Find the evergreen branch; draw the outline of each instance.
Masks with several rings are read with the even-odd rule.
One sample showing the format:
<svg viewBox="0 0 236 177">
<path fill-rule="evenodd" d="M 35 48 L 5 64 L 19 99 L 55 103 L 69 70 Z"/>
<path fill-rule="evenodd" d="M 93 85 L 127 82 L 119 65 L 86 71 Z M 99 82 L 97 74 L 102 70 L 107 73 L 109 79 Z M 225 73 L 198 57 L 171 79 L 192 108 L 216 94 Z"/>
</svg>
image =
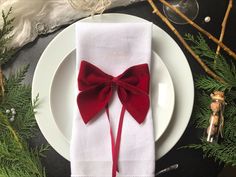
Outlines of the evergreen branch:
<svg viewBox="0 0 236 177">
<path fill-rule="evenodd" d="M 200 35 L 196 36 L 196 37 L 190 34 L 186 34 L 185 39 L 192 45 L 191 47 L 197 55 L 199 55 L 207 65 L 210 68 L 214 70 L 217 75 L 224 79 L 225 83 L 221 83 L 215 80 L 208 76 L 203 75 L 199 75 L 195 77 L 195 85 L 198 90 L 196 93 L 196 98 L 194 106 L 193 115 L 193 120 L 196 126 L 196 127 L 204 129 L 209 125 L 209 120 L 211 112 L 209 108 L 211 101 L 209 94 L 216 90 L 224 91 L 226 98 L 227 105 L 225 106 L 224 115 L 224 125 L 223 134 L 224 138 L 218 143 L 210 143 L 203 139 L 201 140 L 201 144 L 194 144 L 186 146 L 185 147 L 196 149 L 201 149 L 205 157 L 213 157 L 216 161 L 225 163 L 228 165 L 236 166 L 236 106 L 235 102 L 236 98 L 236 73 L 235 64 L 232 60 L 230 63 L 221 55 L 216 55 L 214 51 L 209 47 L 204 38 Z"/>
<path fill-rule="evenodd" d="M 13 26 L 11 25 L 14 20 L 14 18 L 9 18 L 10 15 L 12 11 L 12 6 L 5 15 L 5 13 L 6 12 L 2 11 L 3 25 L 1 29 L 0 30 L 0 37 L 1 39 L 5 37 L 5 35 L 9 34 L 12 30 L 13 28 Z"/>
<path fill-rule="evenodd" d="M 185 40 L 186 40 L 192 44 L 191 48 L 193 49 L 196 54 L 200 56 L 207 65 L 210 68 L 214 70 L 217 75 L 224 79 L 225 83 L 223 83 L 213 79 L 209 79 L 211 78 L 206 76 L 205 75 L 206 79 L 203 79 L 204 76 L 199 76 L 200 81 L 197 81 L 197 87 L 202 86 L 203 88 L 202 89 L 208 85 L 206 84 L 210 84 L 210 88 L 206 88 L 208 91 L 215 88 L 216 89 L 225 90 L 229 90 L 236 86 L 236 71 L 234 63 L 228 64 L 228 63 L 225 58 L 221 55 L 216 55 L 214 50 L 210 49 L 210 48 L 201 34 L 200 34 L 196 37 L 190 34 L 186 34 L 185 36 Z M 221 85 L 223 86 L 221 88 L 220 84 Z"/>
<path fill-rule="evenodd" d="M 21 176 L 26 177 L 46 177 L 45 170 L 40 161 L 41 157 L 45 157 L 44 152 L 48 150 L 50 146 L 45 145 L 28 148 L 27 140 L 34 137 L 38 131 L 38 129 L 34 115 L 34 110 L 38 104 L 38 95 L 35 99 L 32 104 L 31 99 L 31 90 L 29 86 L 21 85 L 24 78 L 28 68 L 28 65 L 14 74 L 10 76 L 6 80 L 6 90 L 4 99 L 0 103 L 0 176 L 9 177 Z M 6 113 L 6 115 L 2 114 L 8 109 L 10 109 L 14 107 L 16 111 L 15 121 L 10 123 Z M 19 147 L 19 141 L 22 144 Z"/>
<path fill-rule="evenodd" d="M 232 90 L 226 94 L 226 96 L 227 102 L 231 102 L 230 103 L 234 101 L 235 99 L 236 101 L 236 91 L 234 90 Z"/>
<path fill-rule="evenodd" d="M 12 75 L 9 75 L 11 76 L 7 79 L 6 80 L 6 91 L 19 86 L 24 79 L 27 72 L 29 68 L 29 65 L 27 65 L 25 66 L 17 71 L 17 72 Z"/>
<path fill-rule="evenodd" d="M 195 87 L 198 89 L 202 89 L 206 91 L 211 92 L 215 90 L 224 91 L 228 89 L 229 91 L 232 87 L 232 86 L 226 83 L 220 83 L 217 81 L 208 76 L 201 75 L 197 75 L 199 76 L 196 76 L 195 81 Z"/>
<path fill-rule="evenodd" d="M 49 151 L 51 146 L 47 144 L 48 145 L 44 145 L 44 144 L 40 146 L 35 148 L 34 150 L 36 154 L 37 153 L 39 157 L 46 157 L 45 154 L 45 152 Z"/>
<path fill-rule="evenodd" d="M 27 141 L 35 136 L 38 131 L 38 129 L 34 115 L 34 110 L 38 103 L 38 95 L 32 105 L 31 100 L 31 88 L 28 86 L 22 84 L 29 66 L 25 66 L 25 67 L 14 74 L 5 79 L 2 72 L 2 66 L 11 59 L 15 51 L 6 47 L 8 42 L 13 38 L 10 34 L 13 29 L 12 23 L 14 20 L 14 18 L 10 18 L 11 8 L 6 14 L 2 11 L 3 24 L 0 30 L 0 100 L 0 168 L 0 177 L 46 177 L 45 170 L 40 161 L 41 157 L 45 157 L 44 152 L 48 150 L 48 146 L 43 146 L 29 147 Z M 10 122 L 9 118 L 7 113 L 3 113 L 7 111 L 5 110 L 15 108 L 16 112 L 14 116 L 15 119 L 14 122 Z"/>
<path fill-rule="evenodd" d="M 2 102 L 2 106 L 0 109 L 3 113 L 6 109 L 10 109 L 13 105 L 17 112 L 17 118 L 14 123 L 13 125 L 15 129 L 19 132 L 20 137 L 23 139 L 29 139 L 33 137 L 33 136 L 37 134 L 38 130 L 36 122 L 34 118 L 34 110 L 38 103 L 38 97 L 36 97 L 33 104 L 28 104 L 31 103 L 31 90 L 29 86 L 21 85 L 26 73 L 29 66 L 25 66 L 24 68 L 19 70 L 16 74 L 12 75 L 7 79 L 6 80 L 6 93 L 5 97 L 6 97 Z M 21 110 L 20 112 L 17 110 Z"/>
<path fill-rule="evenodd" d="M 5 15 L 4 11 L 2 11 L 3 25 L 1 29 L 0 27 L 0 66 L 4 64 L 10 60 L 12 56 L 15 52 L 15 50 L 13 49 L 8 49 L 6 46 L 8 42 L 10 42 L 13 36 L 9 36 L 9 34 L 12 32 L 13 28 L 12 24 L 14 20 L 14 18 L 11 18 L 9 17 L 12 11 L 12 8 L 10 8 L 8 12 Z"/>
<path fill-rule="evenodd" d="M 12 36 L 9 36 L 10 33 L 13 29 L 12 22 L 13 24 L 14 18 L 9 18 L 10 13 L 11 15 L 12 8 L 10 8 L 6 15 L 4 12 L 5 11 L 2 11 L 3 25 L 1 29 L 0 27 L 0 98 L 3 97 L 4 97 L 5 88 L 4 87 L 5 81 L 4 83 L 4 78 L 2 70 L 2 65 L 3 65 L 9 61 L 12 57 L 12 56 L 15 52 L 15 50 L 13 49 L 8 49 L 6 46 L 8 42 L 12 39 Z"/>
<path fill-rule="evenodd" d="M 23 146 L 19 147 L 18 145 L 19 145 L 15 138 L 12 138 L 12 133 L 11 129 L 9 132 L 8 127 L 4 130 L 5 124 L 3 127 L 1 123 L 1 133 L 5 133 L 3 134 L 0 140 L 1 141 L 0 146 L 0 155 L 1 153 L 0 160 L 0 171 L 4 172 L 4 171 L 8 173 L 16 169 L 19 173 L 23 173 L 21 175 L 25 176 L 26 173 L 31 174 L 31 176 L 42 177 L 44 176 L 43 171 L 38 154 L 38 152 L 37 148 L 33 149 L 29 149 L 26 145 L 26 142 L 23 143 Z M 0 112 L 0 117 L 1 121 L 3 120 L 7 120 L 7 118 L 1 113 Z M 4 176 L 4 177 L 8 177 L 9 176 Z"/>
<path fill-rule="evenodd" d="M 220 144 L 214 144 L 207 142 L 203 139 L 202 140 L 202 144 L 194 144 L 185 146 L 184 148 L 202 149 L 205 156 L 212 157 L 214 157 L 216 161 L 217 161 L 223 162 L 229 165 L 236 165 L 236 149 L 232 149 L 231 146 L 235 147 L 236 145 L 236 111 L 235 107 L 236 107 L 235 103 L 231 100 L 225 108 L 225 124 L 223 132 L 224 139 L 223 140 Z M 210 111 L 209 107 L 210 101 L 210 97 L 204 92 L 202 93 L 197 93 L 197 98 L 195 106 L 193 116 L 194 114 L 194 121 L 196 125 L 196 127 L 205 129 L 209 124 Z M 230 96 L 230 92 L 226 94 L 226 97 Z M 219 153 L 220 155 L 216 154 Z M 236 95 L 233 96 L 236 97 Z"/>
<path fill-rule="evenodd" d="M 10 132 L 17 143 L 19 145 L 20 149 L 23 149 L 23 147 L 19 138 L 17 134 L 18 134 L 11 125 L 5 116 L 1 115 L 0 116 L 2 119 L 3 124 L 2 125 L 6 127 Z"/>
<path fill-rule="evenodd" d="M 206 141 L 203 138 L 202 143 L 203 144 L 193 144 L 183 147 L 186 148 L 200 149 L 204 152 L 205 156 L 212 157 L 213 157 L 215 161 L 219 161 L 218 160 L 232 166 L 236 166 L 236 144 L 231 142 L 227 142 L 227 141 L 220 144 L 216 143 L 210 143 Z M 233 145 L 235 146 L 232 146 Z"/>
</svg>

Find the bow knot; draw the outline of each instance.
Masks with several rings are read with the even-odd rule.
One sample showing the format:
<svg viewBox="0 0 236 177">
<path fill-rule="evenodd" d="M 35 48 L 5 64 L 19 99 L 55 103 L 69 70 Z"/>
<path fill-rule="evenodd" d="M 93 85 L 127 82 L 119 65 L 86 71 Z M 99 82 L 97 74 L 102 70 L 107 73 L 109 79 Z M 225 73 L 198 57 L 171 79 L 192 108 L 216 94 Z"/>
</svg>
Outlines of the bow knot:
<svg viewBox="0 0 236 177">
<path fill-rule="evenodd" d="M 113 77 L 112 79 L 112 83 L 115 84 L 117 83 L 118 79 L 117 77 Z"/>
<path fill-rule="evenodd" d="M 127 69 L 127 70 L 118 76 L 114 77 L 105 73 L 91 63 L 82 60 L 78 77 L 78 85 L 80 92 L 77 98 L 77 103 L 83 120 L 86 124 L 108 105 L 109 102 L 114 91 L 113 87 L 116 87 L 117 92 L 120 100 L 124 107 L 132 116 L 138 123 L 142 123 L 144 121 L 149 108 L 150 103 L 148 93 L 149 95 L 149 84 L 150 78 L 148 66 L 147 64 L 136 65 Z"/>
</svg>

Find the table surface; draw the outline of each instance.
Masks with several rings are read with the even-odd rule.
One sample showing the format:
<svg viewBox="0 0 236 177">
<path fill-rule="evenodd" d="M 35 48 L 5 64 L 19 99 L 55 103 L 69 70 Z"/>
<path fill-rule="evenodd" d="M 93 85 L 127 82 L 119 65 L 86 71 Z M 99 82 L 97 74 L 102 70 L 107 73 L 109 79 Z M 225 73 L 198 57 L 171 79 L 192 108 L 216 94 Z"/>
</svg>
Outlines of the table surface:
<svg viewBox="0 0 236 177">
<path fill-rule="evenodd" d="M 185 132 L 181 138 L 171 151 L 166 154 L 166 155 L 156 162 L 156 172 L 173 164 L 179 164 L 179 168 L 176 170 L 159 176 L 184 177 L 202 177 L 200 176 L 215 177 L 223 167 L 217 164 L 211 159 L 206 158 L 204 159 L 201 151 L 199 151 L 188 149 L 179 149 L 179 147 L 189 144 L 199 142 L 199 138 L 202 134 L 202 130 L 197 130 L 190 122 Z M 59 30 L 49 35 L 39 37 L 38 39 L 22 48 L 15 56 L 13 61 L 6 66 L 5 71 L 7 73 L 13 72 L 18 68 L 26 64 L 31 64 L 24 83 L 31 84 L 35 68 L 42 53 L 49 43 L 64 27 Z M 198 0 L 200 8 L 198 16 L 195 21 L 198 24 L 216 36 L 219 36 L 221 28 L 221 23 L 224 17 L 225 10 L 226 10 L 228 1 L 222 0 Z M 123 13 L 137 16 L 150 21 L 159 26 L 168 33 L 179 43 L 187 58 L 193 73 L 204 73 L 198 64 L 180 43 L 175 36 L 163 22 L 156 15 L 152 14 L 152 10 L 150 6 L 147 2 L 141 2 L 125 7 L 120 7 L 106 11 L 106 13 Z M 47 154 L 47 158 L 43 159 L 43 164 L 46 168 L 47 173 L 47 177 L 70 177 L 70 163 L 52 149 Z M 236 50 L 236 46 L 234 42 L 236 39 L 236 26 L 233 20 L 236 16 L 236 8 L 233 8 L 228 23 L 224 41 L 228 46 L 234 50 Z M 175 25 L 176 27 L 182 35 L 188 33 L 197 34 L 197 31 L 193 29 L 190 25 Z M 47 143 L 41 132 L 37 137 L 33 139 L 31 143 L 32 145 L 37 144 Z M 211 21 L 205 24 L 204 19 L 207 16 L 211 16 Z M 158 7 L 162 9 L 162 4 L 157 3 Z M 216 48 L 216 45 L 209 43 L 212 47 Z"/>
</svg>

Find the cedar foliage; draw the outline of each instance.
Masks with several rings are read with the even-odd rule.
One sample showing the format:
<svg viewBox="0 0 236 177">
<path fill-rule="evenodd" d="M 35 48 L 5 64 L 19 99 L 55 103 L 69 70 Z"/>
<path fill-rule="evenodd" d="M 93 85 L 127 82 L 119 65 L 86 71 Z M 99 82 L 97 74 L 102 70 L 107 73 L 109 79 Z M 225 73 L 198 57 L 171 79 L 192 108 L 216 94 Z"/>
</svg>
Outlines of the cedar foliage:
<svg viewBox="0 0 236 177">
<path fill-rule="evenodd" d="M 193 121 L 196 127 L 204 129 L 208 126 L 209 122 L 210 112 L 209 106 L 211 101 L 209 94 L 215 90 L 225 91 L 227 106 L 226 104 L 224 114 L 225 122 L 223 133 L 223 139 L 218 143 L 211 143 L 207 142 L 203 137 L 201 140 L 201 144 L 194 144 L 187 146 L 195 149 L 202 149 L 205 156 L 212 157 L 217 161 L 222 162 L 228 165 L 236 166 L 236 106 L 235 102 L 236 96 L 236 70 L 235 63 L 227 61 L 222 55 L 216 55 L 214 50 L 211 49 L 206 42 L 206 41 L 200 34 L 196 37 L 188 33 L 185 37 L 192 45 L 192 49 L 205 61 L 210 68 L 214 70 L 216 74 L 223 78 L 227 83 L 221 83 L 205 75 L 199 75 L 195 77 L 195 88 L 197 89 L 196 102 L 194 108 L 193 117 Z"/>
<path fill-rule="evenodd" d="M 37 135 L 38 129 L 34 115 L 35 114 L 34 110 L 37 105 L 38 101 L 38 96 L 32 104 L 31 99 L 31 87 L 26 85 L 22 84 L 22 80 L 23 81 L 28 68 L 28 65 L 14 74 L 6 78 L 2 76 L 4 87 L 4 94 L 0 94 L 0 177 L 46 177 L 45 169 L 41 163 L 41 157 L 45 157 L 44 152 L 49 149 L 49 145 L 44 145 L 33 147 L 29 147 L 29 140 Z M 13 38 L 8 36 L 13 29 L 12 23 L 14 19 L 9 17 L 11 10 L 6 14 L 2 12 L 3 23 L 0 29 L 0 67 L 8 62 L 12 57 L 14 50 L 6 47 L 7 43 Z M 11 113 L 7 113 L 6 110 L 13 108 L 16 110 L 15 120 L 10 122 Z"/>
</svg>

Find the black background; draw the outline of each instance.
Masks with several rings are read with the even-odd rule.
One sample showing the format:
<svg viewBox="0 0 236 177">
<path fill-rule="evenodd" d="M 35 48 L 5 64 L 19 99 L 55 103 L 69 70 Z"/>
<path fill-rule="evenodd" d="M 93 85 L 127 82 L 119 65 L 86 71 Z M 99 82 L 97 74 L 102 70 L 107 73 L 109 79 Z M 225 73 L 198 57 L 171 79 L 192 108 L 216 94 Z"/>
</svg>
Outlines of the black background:
<svg viewBox="0 0 236 177">
<path fill-rule="evenodd" d="M 159 176 L 178 177 L 215 177 L 219 173 L 223 166 L 224 165 L 219 165 L 212 160 L 207 158 L 203 158 L 202 152 L 188 149 L 179 149 L 179 147 L 192 143 L 197 143 L 202 134 L 202 130 L 197 130 L 190 122 L 185 132 L 181 138 L 171 151 L 166 154 L 166 155 L 156 162 L 156 172 L 171 165 L 178 163 L 180 167 L 176 170 Z M 48 44 L 65 26 L 59 30 L 49 35 L 39 37 L 38 39 L 22 48 L 15 56 L 11 63 L 5 67 L 5 72 L 8 73 L 14 71 L 22 65 L 31 63 L 25 82 L 31 84 L 34 70 L 41 54 Z M 220 36 L 221 25 L 228 2 L 225 0 L 198 0 L 200 8 L 198 17 L 196 18 L 195 22 L 215 36 Z M 152 9 L 147 1 L 138 3 L 125 7 L 120 7 L 106 11 L 105 13 L 123 13 L 137 16 L 150 21 L 159 26 L 172 36 L 181 47 L 187 58 L 193 73 L 204 73 L 198 64 L 180 43 L 173 33 L 169 29 L 159 18 L 159 17 L 152 13 Z M 52 149 L 47 154 L 47 158 L 43 159 L 43 165 L 46 167 L 47 177 L 70 177 L 70 163 Z M 235 43 L 236 39 L 236 13 L 235 2 L 229 18 L 224 39 L 224 43 L 236 52 L 236 47 Z M 197 34 L 198 33 L 194 28 L 189 25 L 175 25 L 179 32 L 183 35 L 187 33 Z M 44 143 L 47 143 L 42 134 L 40 132 L 37 137 L 33 139 L 31 143 L 32 145 Z M 211 16 L 211 21 L 205 24 L 204 19 L 207 16 Z M 162 10 L 162 5 L 158 1 L 157 6 Z M 210 43 L 211 47 L 217 48 L 215 44 Z"/>
</svg>

